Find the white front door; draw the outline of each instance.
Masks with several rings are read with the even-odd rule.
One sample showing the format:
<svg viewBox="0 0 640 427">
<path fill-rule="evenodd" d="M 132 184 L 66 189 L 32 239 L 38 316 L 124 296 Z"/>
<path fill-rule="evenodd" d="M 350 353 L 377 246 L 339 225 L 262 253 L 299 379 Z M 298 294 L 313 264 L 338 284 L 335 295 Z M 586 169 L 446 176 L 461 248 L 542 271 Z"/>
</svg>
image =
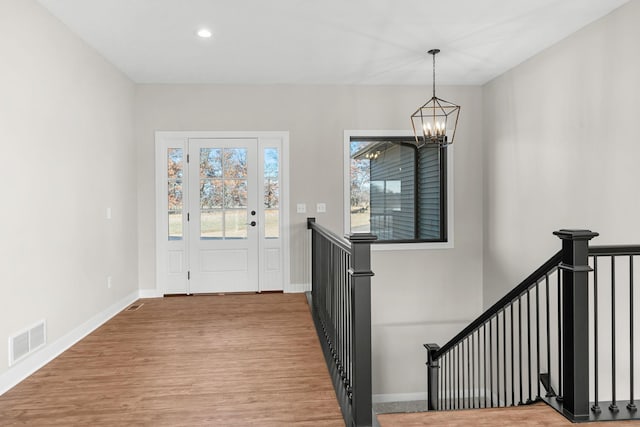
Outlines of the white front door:
<svg viewBox="0 0 640 427">
<path fill-rule="evenodd" d="M 283 290 L 286 276 L 286 259 L 288 248 L 285 231 L 287 196 L 285 153 L 287 137 L 285 133 L 156 132 L 156 258 L 157 288 L 161 294 L 244 292 L 271 290 Z"/>
<path fill-rule="evenodd" d="M 258 291 L 258 238 L 257 139 L 189 139 L 189 241 L 190 293 L 233 292 Z"/>
</svg>

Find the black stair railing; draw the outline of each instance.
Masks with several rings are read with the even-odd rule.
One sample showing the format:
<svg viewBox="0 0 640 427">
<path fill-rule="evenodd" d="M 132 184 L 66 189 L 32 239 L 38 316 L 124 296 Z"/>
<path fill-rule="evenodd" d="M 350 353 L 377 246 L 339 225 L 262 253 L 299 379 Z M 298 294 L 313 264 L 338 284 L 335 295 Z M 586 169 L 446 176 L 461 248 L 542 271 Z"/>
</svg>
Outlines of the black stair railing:
<svg viewBox="0 0 640 427">
<path fill-rule="evenodd" d="M 562 249 L 499 301 L 442 347 L 435 344 L 424 344 L 428 352 L 428 408 L 432 410 L 513 406 L 544 400 L 573 421 L 631 419 L 640 419 L 636 406 L 634 391 L 637 359 L 634 343 L 634 325 L 639 315 L 634 312 L 634 285 L 640 278 L 634 278 L 634 257 L 640 256 L 640 246 L 589 247 L 589 241 L 599 234 L 586 230 L 561 230 L 553 233 L 562 240 Z M 621 365 L 625 375 L 616 372 Z M 622 338 L 620 330 L 628 331 Z"/>
<path fill-rule="evenodd" d="M 590 372 L 592 376 L 590 419 L 596 420 L 640 419 L 640 415 L 637 407 L 636 378 L 637 373 L 635 367 L 639 360 L 640 354 L 635 351 L 636 345 L 634 334 L 638 334 L 635 325 L 639 320 L 638 305 L 638 293 L 633 291 L 640 278 L 640 273 L 634 268 L 640 256 L 640 245 L 632 246 L 597 246 L 589 248 L 589 260 L 593 269 L 592 290 L 593 300 L 590 306 L 589 326 L 591 331 L 591 355 Z"/>
<path fill-rule="evenodd" d="M 515 288 L 442 347 L 435 344 L 424 344 L 428 351 L 428 406 L 430 410 L 479 408 L 517 405 L 538 400 L 542 393 L 533 377 L 538 374 L 559 370 L 558 361 L 552 358 L 551 364 L 542 356 L 547 348 L 557 346 L 558 322 L 553 320 L 557 314 L 557 300 L 546 295 L 556 295 L 549 288 L 557 285 L 559 277 L 558 268 L 563 255 L 559 251 Z M 455 354 L 462 355 L 462 360 L 453 358 Z M 533 353 L 527 350 L 534 345 Z"/>
<path fill-rule="evenodd" d="M 308 218 L 307 227 L 311 232 L 311 244 L 312 290 L 308 295 L 312 315 L 346 425 L 351 426 L 372 426 L 371 344 L 371 294 L 370 285 L 373 274 L 371 270 L 370 247 L 377 237 L 367 233 L 352 234 L 341 238 L 315 222 L 315 218 Z"/>
</svg>

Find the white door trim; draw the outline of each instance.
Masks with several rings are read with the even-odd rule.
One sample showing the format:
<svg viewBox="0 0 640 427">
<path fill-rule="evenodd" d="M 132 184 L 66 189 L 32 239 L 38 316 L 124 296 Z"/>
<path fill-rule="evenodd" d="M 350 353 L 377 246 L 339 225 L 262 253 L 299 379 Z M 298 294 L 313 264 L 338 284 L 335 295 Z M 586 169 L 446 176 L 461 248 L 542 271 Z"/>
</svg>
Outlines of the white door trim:
<svg viewBox="0 0 640 427">
<path fill-rule="evenodd" d="M 156 230 L 155 234 L 156 290 L 161 296 L 167 290 L 161 278 L 164 273 L 162 268 L 167 262 L 166 256 L 168 245 L 166 237 L 167 225 L 165 208 L 166 200 L 166 168 L 158 167 L 166 163 L 166 154 L 161 148 L 172 141 L 186 144 L 189 139 L 209 138 L 216 139 L 252 138 L 258 139 L 258 149 L 260 153 L 264 148 L 279 145 L 280 152 L 280 237 L 282 244 L 282 290 L 286 292 L 295 291 L 291 288 L 290 279 L 290 227 L 289 208 L 290 204 L 289 191 L 289 131 L 252 131 L 248 132 L 238 131 L 155 131 L 155 216 Z M 259 291 L 274 290 L 263 283 L 264 275 L 260 272 Z M 259 246 L 260 259 L 262 263 L 265 246 L 261 238 Z"/>
</svg>

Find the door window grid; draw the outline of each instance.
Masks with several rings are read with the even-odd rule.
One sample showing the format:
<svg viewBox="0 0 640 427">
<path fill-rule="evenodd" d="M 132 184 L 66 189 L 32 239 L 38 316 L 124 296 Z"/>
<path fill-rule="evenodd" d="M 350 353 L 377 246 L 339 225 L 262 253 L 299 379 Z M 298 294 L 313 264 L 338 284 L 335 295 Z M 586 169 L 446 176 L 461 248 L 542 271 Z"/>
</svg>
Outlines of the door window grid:
<svg viewBox="0 0 640 427">
<path fill-rule="evenodd" d="M 248 189 L 247 174 L 247 148 L 201 148 L 199 161 L 200 177 L 200 239 L 247 239 L 247 193 Z"/>
</svg>

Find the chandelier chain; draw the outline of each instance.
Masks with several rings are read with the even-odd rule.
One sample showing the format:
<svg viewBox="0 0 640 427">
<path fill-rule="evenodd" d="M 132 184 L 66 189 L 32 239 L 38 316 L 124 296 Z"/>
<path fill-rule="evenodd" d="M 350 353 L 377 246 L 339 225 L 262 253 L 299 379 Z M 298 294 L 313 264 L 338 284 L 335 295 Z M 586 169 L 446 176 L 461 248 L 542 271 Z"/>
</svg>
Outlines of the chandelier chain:
<svg viewBox="0 0 640 427">
<path fill-rule="evenodd" d="M 432 72 L 433 74 L 432 79 L 433 97 L 435 97 L 435 53 L 432 54 L 433 60 L 433 68 Z"/>
</svg>

